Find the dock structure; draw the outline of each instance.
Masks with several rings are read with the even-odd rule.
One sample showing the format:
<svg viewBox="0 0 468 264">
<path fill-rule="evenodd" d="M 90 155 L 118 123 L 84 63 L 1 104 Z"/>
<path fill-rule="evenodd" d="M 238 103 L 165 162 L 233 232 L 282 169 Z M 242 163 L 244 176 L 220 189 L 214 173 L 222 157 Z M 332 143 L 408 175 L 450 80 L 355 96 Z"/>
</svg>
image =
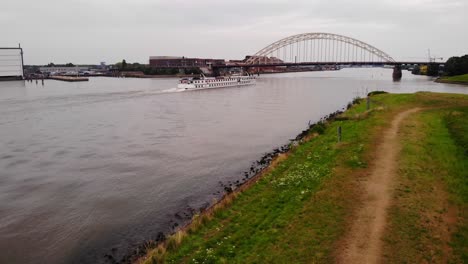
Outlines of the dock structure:
<svg viewBox="0 0 468 264">
<path fill-rule="evenodd" d="M 49 79 L 64 81 L 71 82 L 76 82 L 89 81 L 89 78 L 84 77 L 66 76 L 50 76 Z"/>
</svg>

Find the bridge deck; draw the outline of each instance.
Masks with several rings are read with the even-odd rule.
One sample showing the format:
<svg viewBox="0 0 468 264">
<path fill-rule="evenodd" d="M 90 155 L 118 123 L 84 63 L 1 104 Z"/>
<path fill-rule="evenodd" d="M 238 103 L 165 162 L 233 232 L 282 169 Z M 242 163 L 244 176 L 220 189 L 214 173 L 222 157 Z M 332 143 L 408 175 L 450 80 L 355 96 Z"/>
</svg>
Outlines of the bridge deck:
<svg viewBox="0 0 468 264">
<path fill-rule="evenodd" d="M 254 64 L 243 64 L 221 65 L 213 65 L 212 68 L 229 68 L 242 67 L 246 68 L 259 67 L 264 67 L 287 66 L 314 66 L 335 65 L 340 65 L 363 66 L 372 66 L 395 65 L 426 65 L 430 62 L 423 62 L 419 61 L 415 62 L 404 61 L 398 62 L 371 62 L 365 61 L 343 62 L 329 62 L 310 62 L 288 63 L 276 63 Z M 446 63 L 442 62 L 431 62 L 433 64 L 442 65 Z"/>
</svg>

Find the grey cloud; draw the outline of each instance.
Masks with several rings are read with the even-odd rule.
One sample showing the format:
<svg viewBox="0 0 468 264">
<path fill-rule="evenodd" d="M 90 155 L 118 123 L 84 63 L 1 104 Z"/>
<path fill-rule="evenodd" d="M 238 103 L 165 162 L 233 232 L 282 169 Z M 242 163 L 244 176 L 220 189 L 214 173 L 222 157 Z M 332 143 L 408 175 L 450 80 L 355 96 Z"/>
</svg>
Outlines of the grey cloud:
<svg viewBox="0 0 468 264">
<path fill-rule="evenodd" d="M 467 1 L 453 0 L 353 0 L 304 1 L 260 0 L 220 1 L 210 0 L 190 1 L 112 0 L 61 0 L 9 1 L 0 8 L 0 27 L 2 31 L 0 46 L 11 45 L 21 42 L 25 48 L 26 63 L 46 63 L 50 61 L 60 62 L 95 63 L 103 60 L 112 63 L 125 58 L 130 61 L 146 62 L 150 55 L 177 55 L 225 58 L 242 58 L 283 37 L 304 32 L 328 32 L 348 35 L 370 43 L 386 51 L 395 57 L 424 56 L 429 48 L 444 57 L 468 52 L 467 48 L 468 36 L 458 32 L 464 32 L 468 19 L 464 13 L 468 6 Z"/>
</svg>

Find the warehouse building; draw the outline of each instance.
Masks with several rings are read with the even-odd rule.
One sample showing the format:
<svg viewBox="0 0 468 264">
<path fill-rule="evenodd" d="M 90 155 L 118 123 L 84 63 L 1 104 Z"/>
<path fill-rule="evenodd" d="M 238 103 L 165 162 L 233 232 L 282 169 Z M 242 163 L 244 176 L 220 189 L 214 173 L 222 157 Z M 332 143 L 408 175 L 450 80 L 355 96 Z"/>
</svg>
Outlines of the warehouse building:
<svg viewBox="0 0 468 264">
<path fill-rule="evenodd" d="M 23 69 L 23 51 L 21 47 L 15 48 L 17 47 L 0 47 L 0 80 L 12 80 L 19 79 L 17 80 L 23 79 L 24 72 Z"/>
<path fill-rule="evenodd" d="M 172 56 L 151 56 L 149 60 L 149 66 L 156 68 L 192 68 L 209 67 L 213 65 L 224 65 L 226 60 L 222 59 L 217 59 L 195 58 L 180 57 Z"/>
</svg>

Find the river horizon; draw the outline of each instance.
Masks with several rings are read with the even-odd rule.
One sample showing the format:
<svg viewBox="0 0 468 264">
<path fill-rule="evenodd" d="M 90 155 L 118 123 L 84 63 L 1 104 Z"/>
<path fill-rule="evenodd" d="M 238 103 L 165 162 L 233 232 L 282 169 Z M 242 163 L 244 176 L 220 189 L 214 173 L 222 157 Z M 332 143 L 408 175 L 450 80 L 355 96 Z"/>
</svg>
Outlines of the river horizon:
<svg viewBox="0 0 468 264">
<path fill-rule="evenodd" d="M 404 70 L 402 81 L 392 82 L 392 69 L 372 68 L 351 68 L 326 72 L 305 72 L 261 75 L 255 86 L 184 91 L 176 89 L 177 79 L 142 79 L 95 77 L 84 83 L 68 83 L 52 80 L 41 82 L 0 82 L 0 144 L 0 197 L 0 249 L 5 253 L 0 256 L 0 262 L 23 263 L 109 263 L 109 256 L 119 261 L 136 247 L 145 241 L 157 238 L 160 233 L 170 233 L 175 225 L 183 224 L 193 211 L 206 206 L 222 195 L 224 185 L 242 180 L 253 162 L 274 149 L 286 144 L 309 125 L 328 114 L 344 108 L 353 98 L 365 96 L 368 92 L 379 90 L 395 93 L 410 93 L 421 91 L 456 93 L 468 93 L 467 86 L 437 83 L 427 76 L 415 76 Z"/>
</svg>

